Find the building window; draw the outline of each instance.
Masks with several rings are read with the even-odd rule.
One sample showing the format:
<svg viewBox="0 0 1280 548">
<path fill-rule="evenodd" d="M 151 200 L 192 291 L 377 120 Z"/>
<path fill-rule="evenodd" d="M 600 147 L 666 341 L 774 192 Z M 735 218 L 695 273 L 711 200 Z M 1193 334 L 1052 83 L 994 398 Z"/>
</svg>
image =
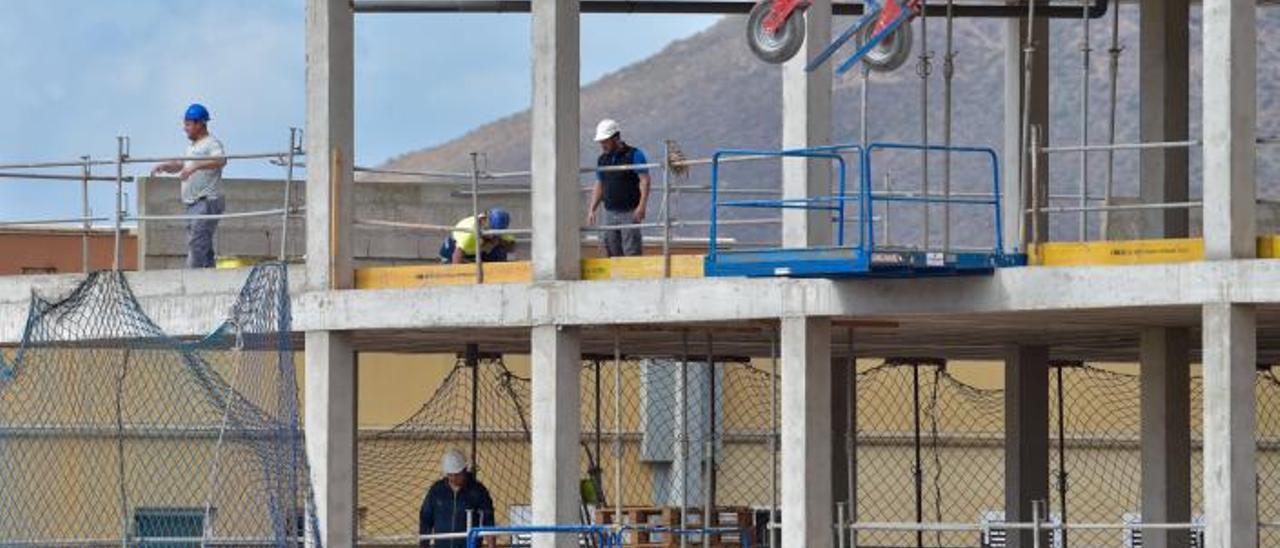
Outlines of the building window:
<svg viewBox="0 0 1280 548">
<path fill-rule="evenodd" d="M 20 273 L 24 275 L 49 274 L 57 273 L 57 269 L 54 267 L 29 267 L 25 266 L 20 268 Z"/>
<path fill-rule="evenodd" d="M 140 508 L 135 510 L 134 523 L 134 537 L 140 540 L 138 546 L 149 548 L 197 548 L 202 544 L 199 540 L 204 534 L 204 522 L 205 510 L 201 508 Z M 190 541 L 151 541 L 146 539 L 193 539 Z"/>
</svg>

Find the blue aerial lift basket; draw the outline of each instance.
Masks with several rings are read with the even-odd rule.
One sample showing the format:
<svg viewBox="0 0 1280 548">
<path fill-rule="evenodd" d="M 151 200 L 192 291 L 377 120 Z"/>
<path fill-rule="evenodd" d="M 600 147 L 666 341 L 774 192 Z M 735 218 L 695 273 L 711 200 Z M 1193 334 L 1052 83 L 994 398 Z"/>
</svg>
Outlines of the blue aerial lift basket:
<svg viewBox="0 0 1280 548">
<path fill-rule="evenodd" d="M 887 143 L 874 143 L 866 147 L 851 144 L 778 151 L 746 150 L 721 150 L 714 153 L 712 165 L 709 243 L 704 268 L 705 276 L 792 277 L 919 277 L 991 273 L 996 268 L 1026 265 L 1026 255 L 1005 252 L 1003 248 L 999 167 L 997 153 L 989 147 L 973 147 Z M 995 228 L 991 249 L 955 251 L 877 245 L 873 220 L 876 202 L 903 202 L 981 206 L 989 206 Z M 992 176 L 992 192 L 989 196 L 967 197 L 924 195 L 898 195 L 872 192 L 873 153 L 886 150 L 930 151 L 982 155 L 989 159 Z M 824 159 L 834 163 L 837 185 L 836 195 L 774 200 L 719 200 L 721 165 L 725 161 L 755 157 Z M 836 225 L 834 246 L 823 247 L 722 250 L 718 248 L 720 208 L 795 209 L 830 212 Z M 855 207 L 858 232 L 855 243 L 846 243 L 846 213 Z M 852 194 L 847 187 L 848 173 L 846 157 L 852 157 L 858 164 L 858 188 Z"/>
</svg>

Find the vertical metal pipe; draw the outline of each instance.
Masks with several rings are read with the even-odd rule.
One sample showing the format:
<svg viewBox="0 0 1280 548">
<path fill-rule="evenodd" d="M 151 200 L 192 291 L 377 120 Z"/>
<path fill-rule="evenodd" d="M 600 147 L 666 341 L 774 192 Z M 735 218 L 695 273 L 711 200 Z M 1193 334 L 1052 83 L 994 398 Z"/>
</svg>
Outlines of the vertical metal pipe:
<svg viewBox="0 0 1280 548">
<path fill-rule="evenodd" d="M 615 523 L 622 524 L 623 492 L 623 459 L 621 399 L 622 395 L 621 356 L 620 330 L 614 329 L 614 336 L 614 439 L 613 443 L 615 460 L 614 466 L 615 478 Z"/>
<path fill-rule="evenodd" d="M 703 527 L 707 528 L 715 526 L 715 516 L 717 481 L 717 460 L 716 445 L 718 433 L 717 428 L 716 398 L 717 388 L 716 374 L 717 370 L 715 361 L 713 335 L 709 329 L 706 334 L 707 369 L 708 379 L 708 425 L 707 446 L 704 453 L 706 480 L 706 506 L 703 517 Z M 704 547 L 710 548 L 710 535 L 704 534 L 703 539 Z"/>
<path fill-rule="evenodd" d="M 844 435 L 846 462 L 846 497 L 851 518 L 856 520 L 856 489 L 857 485 L 856 472 L 855 442 L 856 428 L 856 392 L 857 376 L 856 357 L 854 351 L 854 331 L 851 326 L 847 331 L 848 373 L 850 381 L 850 390 L 846 407 L 846 431 Z"/>
<path fill-rule="evenodd" d="M 478 189 L 479 183 L 479 170 L 478 155 L 475 151 L 470 153 L 472 165 L 471 193 L 472 201 L 473 236 L 475 240 L 476 249 L 475 254 L 476 284 L 484 284 L 483 259 L 483 248 L 484 248 L 480 226 L 479 211 Z"/>
<path fill-rule="evenodd" d="M 1040 155 L 1039 138 L 1039 125 L 1030 127 L 1030 178 L 1032 229 L 1032 243 L 1038 247 L 1042 243 L 1041 234 L 1041 197 L 1040 193 L 1041 183 L 1038 176 L 1038 164 Z M 1030 3 L 1034 5 L 1035 1 Z"/>
<path fill-rule="evenodd" d="M 602 421 L 602 381 L 601 377 L 602 367 L 602 361 L 598 358 L 593 360 L 594 370 L 594 422 L 595 430 L 594 434 L 595 458 L 596 462 L 592 474 L 592 479 L 598 492 L 603 493 L 603 480 L 601 476 L 601 471 L 603 462 L 602 445 L 603 438 Z M 601 502 L 608 498 L 602 497 Z"/>
<path fill-rule="evenodd" d="M 480 363 L 478 345 L 470 342 L 465 348 L 465 361 L 471 370 L 471 398 L 470 451 L 471 463 L 473 467 L 473 473 L 478 470 L 478 400 L 479 392 L 478 387 L 480 379 L 479 374 Z"/>
<path fill-rule="evenodd" d="M 279 260 L 283 262 L 287 260 L 287 251 L 290 215 L 292 210 L 291 193 L 295 164 L 295 154 L 297 150 L 297 136 L 298 128 L 290 127 L 290 134 L 284 189 L 284 204 L 282 216 L 282 227 Z"/>
<path fill-rule="evenodd" d="M 868 117 L 869 111 L 868 107 L 871 69 L 864 63 L 861 68 L 862 78 L 862 85 L 860 91 L 860 98 L 859 143 L 865 153 L 866 148 L 869 144 L 869 124 Z M 875 241 L 868 241 L 867 234 L 869 225 L 863 220 L 860 224 L 860 245 L 870 248 L 875 248 Z M 868 211 L 870 216 L 874 216 L 874 205 L 861 204 L 865 206 L 862 211 Z M 886 211 L 885 222 L 885 232 L 888 232 L 888 222 L 887 211 L 890 203 L 886 202 L 884 206 Z M 864 166 L 860 166 L 860 178 L 863 174 Z"/>
<path fill-rule="evenodd" d="M 858 415 L 857 411 L 858 395 L 858 373 L 856 369 L 856 360 L 853 356 L 852 327 L 850 333 L 850 347 L 851 363 L 855 366 L 850 372 L 851 383 L 849 432 L 851 441 L 849 475 L 850 481 L 849 485 L 850 515 L 851 522 L 859 522 L 858 471 L 858 462 L 857 453 L 859 446 L 857 440 L 857 421 Z M 852 547 L 856 548 L 858 544 L 858 530 L 850 530 L 850 542 Z"/>
<path fill-rule="evenodd" d="M 845 548 L 846 544 L 847 523 L 846 518 L 846 503 L 840 500 L 836 505 L 837 526 L 836 527 L 837 539 L 836 548 Z"/>
<path fill-rule="evenodd" d="M 680 529 L 686 529 L 688 522 L 688 500 L 689 442 L 688 438 L 689 432 L 688 371 L 689 347 L 689 332 L 685 328 L 682 332 L 682 352 L 680 376 L 680 429 L 680 468 L 679 472 L 681 480 L 680 493 Z M 688 539 L 686 535 L 680 535 L 680 548 L 688 548 Z"/>
<path fill-rule="evenodd" d="M 922 144 L 921 191 L 926 200 L 923 204 L 923 243 L 922 250 L 929 251 L 931 244 L 931 221 L 930 216 L 931 208 L 930 197 L 929 162 L 930 158 L 929 143 L 929 81 L 931 70 L 931 54 L 928 49 L 928 31 L 927 0 L 921 0 L 921 13 L 920 17 L 921 31 L 921 52 L 919 65 L 917 70 L 921 80 L 921 138 Z"/>
<path fill-rule="evenodd" d="M 943 76 L 944 80 L 944 104 L 943 129 L 945 145 L 943 171 L 943 195 L 946 200 L 943 204 L 943 252 L 949 252 L 951 245 L 951 192 L 952 160 L 951 147 L 953 143 L 953 85 L 955 52 L 953 43 L 954 25 L 954 0 L 947 0 L 946 9 L 947 10 L 945 32 L 946 52 L 944 56 Z"/>
<path fill-rule="evenodd" d="M 1042 518 L 1043 507 L 1044 501 L 1038 500 L 1032 501 L 1032 523 L 1033 539 L 1032 544 L 1033 548 L 1041 548 L 1042 544 L 1041 538 Z"/>
<path fill-rule="evenodd" d="M 670 174 L 671 170 L 671 141 L 665 141 L 664 146 L 662 190 L 663 196 L 662 212 L 663 232 L 662 252 L 663 256 L 663 277 L 668 279 L 671 275 L 671 258 L 670 251 L 672 239 L 671 196 Z"/>
<path fill-rule="evenodd" d="M 1081 49 L 1081 80 L 1080 91 L 1081 95 L 1080 126 L 1080 143 L 1082 147 L 1088 145 L 1089 85 L 1089 79 L 1091 48 L 1089 11 L 1091 6 L 1089 0 L 1082 0 L 1082 13 L 1081 24 L 1082 28 Z M 1088 153 L 1082 150 L 1079 155 L 1080 182 L 1079 203 L 1080 208 L 1079 219 L 1080 224 L 1079 233 L 1080 241 L 1088 241 L 1088 204 Z M 1118 4 L 1112 9 L 1118 9 Z"/>
<path fill-rule="evenodd" d="M 122 243 L 122 219 L 124 214 L 123 185 L 123 168 L 126 155 L 126 137 L 118 135 L 117 140 L 116 175 L 116 211 L 114 225 L 113 270 L 118 272 L 122 267 L 122 256 L 123 252 Z"/>
<path fill-rule="evenodd" d="M 914 458 L 913 476 L 915 492 L 915 501 L 916 523 L 923 523 L 923 485 L 921 431 L 920 396 L 919 373 L 919 364 L 913 362 L 912 366 L 913 406 L 913 430 Z M 923 548 L 923 530 L 916 530 L 916 548 Z"/>
<path fill-rule="evenodd" d="M 884 245 L 889 246 L 892 242 L 890 230 L 891 230 L 891 212 L 893 202 L 887 200 L 884 204 Z M 892 195 L 893 189 L 892 178 L 890 173 L 884 173 L 884 178 L 885 192 Z"/>
<path fill-rule="evenodd" d="M 82 166 L 81 193 L 81 214 L 84 219 L 82 227 L 81 248 L 81 258 L 82 272 L 87 274 L 90 269 L 90 247 L 91 221 L 88 220 L 91 215 L 89 205 L 89 179 L 91 176 L 90 156 L 82 156 L 81 159 L 85 162 Z"/>
<path fill-rule="evenodd" d="M 1060 523 L 1068 523 L 1068 517 L 1067 496 L 1068 486 L 1067 482 L 1068 476 L 1066 469 L 1065 458 L 1066 447 L 1065 442 L 1065 405 L 1064 401 L 1063 365 L 1059 363 L 1056 373 L 1057 386 L 1056 390 L 1058 419 L 1057 430 L 1059 448 L 1058 453 L 1058 486 L 1060 502 Z M 1062 529 L 1059 533 L 1062 537 L 1062 548 L 1068 548 L 1067 529 Z"/>
<path fill-rule="evenodd" d="M 1111 8 L 1111 42 L 1109 50 L 1109 105 L 1108 128 L 1108 145 L 1114 145 L 1116 141 L 1116 132 L 1119 58 L 1122 50 L 1119 46 L 1119 13 L 1122 6 L 1118 2 Z M 1110 206 L 1112 202 L 1114 173 L 1115 164 L 1114 162 L 1115 154 L 1114 150 L 1107 150 L 1106 175 L 1104 181 L 1104 189 L 1103 206 Z M 1110 218 L 1110 212 L 1105 209 L 1101 212 L 1101 239 L 1105 240 L 1109 238 Z"/>
<path fill-rule="evenodd" d="M 771 463 L 770 480 L 771 503 L 769 517 L 768 531 L 770 548 L 777 548 L 780 544 L 778 536 L 777 522 L 779 506 L 778 477 L 779 470 L 778 453 L 779 410 L 778 405 L 778 380 L 779 372 L 778 345 L 779 327 L 775 326 L 770 329 L 770 349 L 772 370 L 770 374 L 770 389 L 771 429 L 769 439 L 769 446 Z"/>
<path fill-rule="evenodd" d="M 1020 105 L 1021 123 L 1018 170 L 1018 184 L 1023 189 L 1022 196 L 1035 192 L 1034 185 L 1026 173 L 1026 168 L 1031 167 L 1033 177 L 1036 170 L 1034 166 L 1027 165 L 1033 162 L 1035 155 L 1032 151 L 1032 143 L 1036 141 L 1031 136 L 1030 106 L 1031 102 L 1031 83 L 1033 72 L 1033 58 L 1036 51 L 1034 28 L 1037 1 L 1029 1 L 1028 6 L 1028 14 L 1025 22 L 1026 28 L 1022 61 L 1023 66 L 1022 91 L 1022 104 Z M 1033 243 L 1039 244 L 1038 240 L 1033 238 Z M 1026 219 L 1025 213 L 1018 218 Z M 1033 216 L 1032 225 L 1036 224 L 1036 220 Z"/>
<path fill-rule="evenodd" d="M 703 506 L 701 524 L 702 531 L 701 538 L 701 545 L 705 548 L 711 548 L 711 537 L 709 530 L 712 525 L 712 518 L 714 505 L 711 494 L 712 486 L 712 482 L 710 470 L 711 466 L 710 461 L 704 458 L 710 454 L 711 449 L 714 444 L 714 440 L 708 439 L 703 443 L 704 468 L 706 471 L 702 482 L 704 487 L 703 496 Z"/>
</svg>

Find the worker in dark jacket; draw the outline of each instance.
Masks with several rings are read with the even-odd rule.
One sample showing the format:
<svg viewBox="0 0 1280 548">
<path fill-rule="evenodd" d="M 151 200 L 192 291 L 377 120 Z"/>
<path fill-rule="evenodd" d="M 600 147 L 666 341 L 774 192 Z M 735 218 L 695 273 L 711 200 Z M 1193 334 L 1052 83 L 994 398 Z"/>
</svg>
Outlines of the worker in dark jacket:
<svg viewBox="0 0 1280 548">
<path fill-rule="evenodd" d="M 472 526 L 494 526 L 494 506 L 489 492 L 466 467 L 466 461 L 461 452 L 451 448 L 442 458 L 441 465 L 445 477 L 437 481 L 429 488 L 420 508 L 419 535 L 467 532 L 468 511 L 472 513 Z M 432 541 L 420 540 L 419 547 L 462 548 L 466 546 L 465 538 Z M 487 537 L 488 548 L 496 548 L 496 537 Z"/>
</svg>

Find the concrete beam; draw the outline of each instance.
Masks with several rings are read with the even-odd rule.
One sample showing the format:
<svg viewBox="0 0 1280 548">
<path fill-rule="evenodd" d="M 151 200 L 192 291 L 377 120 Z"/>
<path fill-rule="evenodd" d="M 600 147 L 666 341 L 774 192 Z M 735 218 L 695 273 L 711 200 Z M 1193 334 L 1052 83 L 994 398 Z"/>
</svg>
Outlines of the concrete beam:
<svg viewBox="0 0 1280 548">
<path fill-rule="evenodd" d="M 1009 349 L 1004 368 L 1005 388 L 1005 519 L 1011 522 L 1029 522 L 1033 520 L 1032 501 L 1047 501 L 1049 497 L 1049 429 L 1048 392 L 1049 350 L 1043 346 L 1017 346 Z M 1007 537 L 1010 548 L 1029 548 L 1033 546 L 1048 546 L 1047 531 L 1036 545 L 1032 531 L 1009 531 Z"/>
<path fill-rule="evenodd" d="M 531 249 L 535 281 L 578 279 L 580 267 L 580 217 L 579 172 L 579 1 L 573 0 L 532 2 L 533 76 L 533 94 L 531 118 L 532 220 L 533 233 Z"/>
<path fill-rule="evenodd" d="M 832 63 L 828 62 L 812 72 L 805 72 L 805 65 L 814 58 L 831 42 L 831 0 L 814 0 L 805 13 L 806 38 L 800 53 L 783 65 L 782 101 L 783 105 L 782 144 L 784 149 L 792 149 L 832 144 Z M 783 194 L 784 199 L 798 199 L 831 194 L 831 161 L 823 159 L 787 158 L 782 160 Z M 832 228 L 828 212 L 785 208 L 782 212 L 782 242 L 784 247 L 808 247 L 831 244 Z"/>
<path fill-rule="evenodd" d="M 746 279 L 742 278 L 563 282 L 347 291 L 307 291 L 305 270 L 296 267 L 290 270 L 294 331 L 434 328 L 525 328 L 554 321 L 562 325 L 588 326 L 776 319 L 783 316 L 855 317 L 892 320 L 919 315 L 965 320 L 964 316 L 998 313 L 1140 309 L 1163 307 L 1198 307 L 1207 302 L 1232 302 L 1242 304 L 1280 304 L 1280 261 L 1237 260 L 1122 267 L 1005 268 L 991 276 L 901 280 Z M 133 292 L 150 318 L 168 334 L 179 337 L 204 336 L 224 320 L 248 274 L 248 269 L 230 270 L 152 271 L 126 274 Z M 55 299 L 70 293 L 83 277 L 77 275 L 0 277 L 0 345 L 21 342 L 32 293 Z M 618 294 L 630 296 L 625 306 L 618 303 Z"/>
<path fill-rule="evenodd" d="M 1149 328 L 1142 331 L 1140 354 L 1142 498 L 1142 522 L 1147 523 L 1189 523 L 1191 518 L 1190 364 L 1189 329 Z M 1143 533 L 1143 546 L 1150 548 L 1187 548 L 1190 536 L 1186 530 L 1148 530 Z"/>
<path fill-rule="evenodd" d="M 1211 548 L 1248 547 L 1257 545 L 1258 531 L 1257 499 L 1256 410 L 1255 380 L 1256 376 L 1256 311 L 1250 306 L 1215 303 L 1204 305 L 1203 312 L 1203 464 L 1205 531 L 1205 546 Z"/>
<path fill-rule="evenodd" d="M 829 319 L 789 317 L 781 321 L 781 493 L 782 545 L 812 548 L 830 548 L 834 546 L 831 453 L 831 323 Z"/>
<path fill-rule="evenodd" d="M 1142 0 L 1140 9 L 1139 42 L 1140 141 L 1145 142 L 1183 141 L 1188 139 L 1189 83 L 1190 0 Z M 1139 194 L 1143 203 L 1161 203 L 1184 202 L 1189 200 L 1188 148 L 1141 151 Z M 1144 212 L 1141 238 L 1189 237 L 1189 209 L 1165 209 Z"/>
<path fill-rule="evenodd" d="M 352 287 L 353 271 L 351 242 L 354 201 L 354 19 L 349 0 L 306 0 L 306 46 L 307 118 L 305 136 L 308 167 L 306 171 L 307 277 L 312 289 L 342 289 Z"/>
<path fill-rule="evenodd" d="M 532 440 L 532 464 L 531 477 L 533 522 L 539 524 L 573 524 L 579 522 L 580 498 L 578 479 L 580 471 L 580 380 L 581 358 L 579 333 L 573 328 L 563 328 L 553 325 L 533 327 L 531 366 L 532 387 L 531 406 Z M 537 548 L 565 548 L 578 546 L 577 539 L 570 535 L 553 536 L 535 535 L 533 545 Z"/>
<path fill-rule="evenodd" d="M 1254 0 L 1204 0 L 1203 5 L 1203 94 L 1203 165 L 1205 258 L 1209 260 L 1255 257 L 1256 212 L 1255 145 L 1256 133 L 1256 6 Z"/>
<path fill-rule="evenodd" d="M 1004 78 L 1004 131 L 1002 195 L 1003 236 L 1007 250 L 1026 252 L 1028 243 L 1033 242 L 1033 217 L 1024 213 L 1031 207 L 1033 195 L 1031 187 L 1032 175 L 1026 147 L 1029 136 L 1023 135 L 1024 109 L 1029 109 L 1030 125 L 1039 126 L 1040 141 L 1042 145 L 1048 142 L 1049 91 L 1048 20 L 1038 19 L 1032 23 L 1036 49 L 1031 59 L 1031 77 L 1027 79 L 1024 46 L 1028 24 L 1024 18 L 1005 21 Z M 1041 156 L 1035 180 L 1047 185 L 1047 159 Z M 1048 239 L 1048 215 L 1041 214 L 1037 216 L 1040 229 L 1039 241 Z M 1030 103 L 1024 106 L 1026 85 L 1031 86 Z M 1047 204 L 1047 193 L 1041 192 L 1041 205 Z"/>
<path fill-rule="evenodd" d="M 324 546 L 353 546 L 357 535 L 357 448 L 356 444 L 357 374 L 356 355 L 346 334 L 328 331 L 306 333 L 305 368 L 305 435 L 321 541 Z"/>
</svg>

